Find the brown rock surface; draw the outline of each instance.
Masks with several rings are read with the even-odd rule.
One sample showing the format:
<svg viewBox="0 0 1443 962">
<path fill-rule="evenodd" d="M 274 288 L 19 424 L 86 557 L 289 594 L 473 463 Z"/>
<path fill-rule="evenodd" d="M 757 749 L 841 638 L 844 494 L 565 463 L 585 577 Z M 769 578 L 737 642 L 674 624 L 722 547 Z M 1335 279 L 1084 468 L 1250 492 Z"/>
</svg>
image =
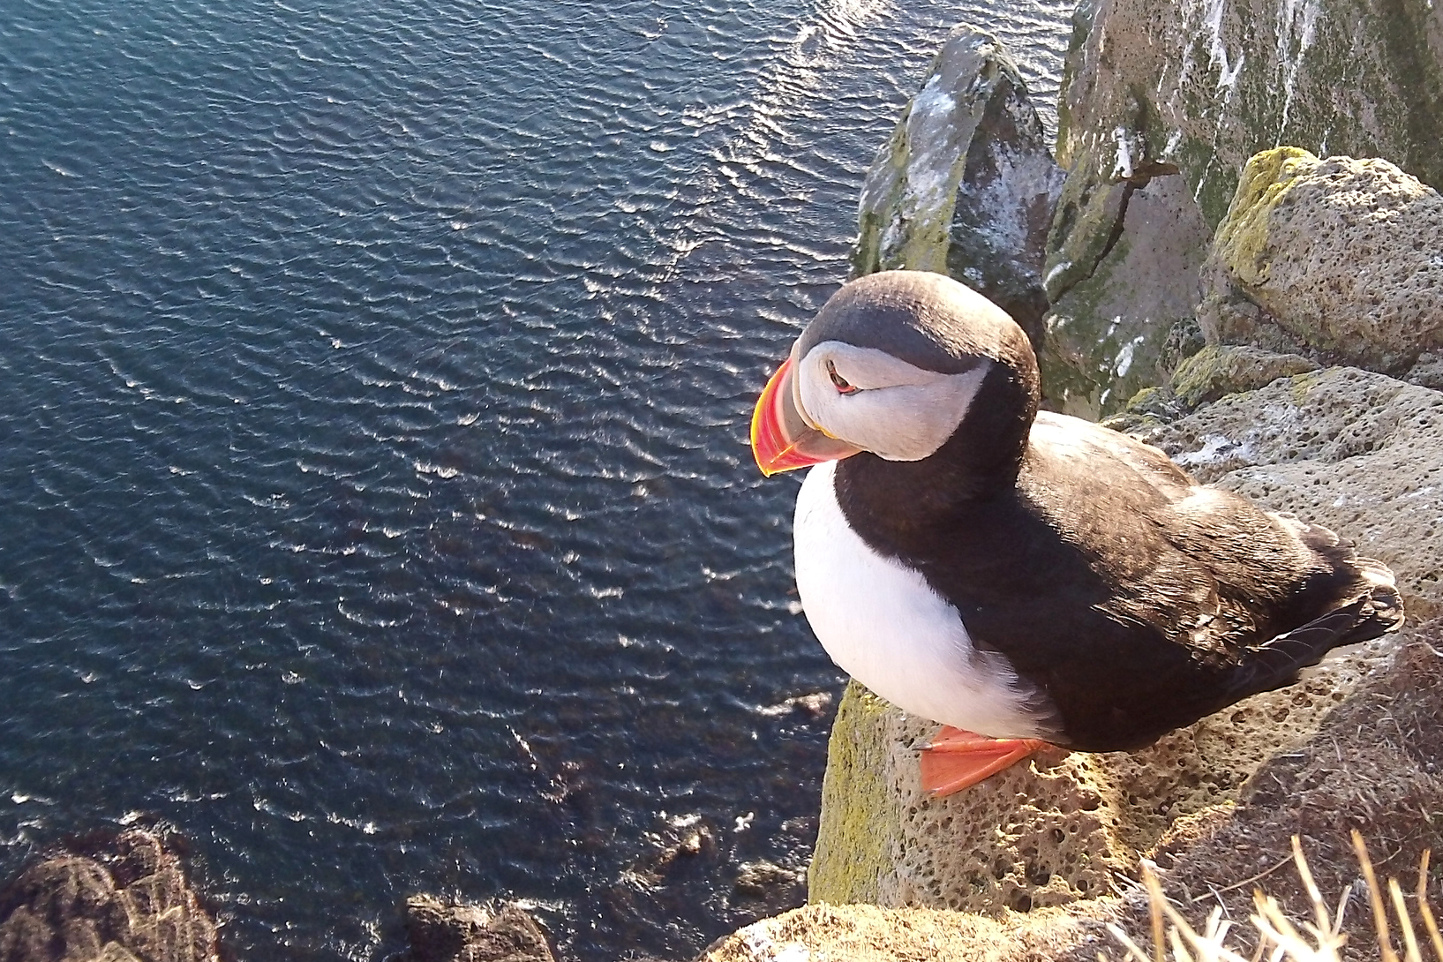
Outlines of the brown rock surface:
<svg viewBox="0 0 1443 962">
<path fill-rule="evenodd" d="M 1241 786 L 1235 802 L 1210 806 L 1178 820 L 1144 853 L 1155 861 L 1168 898 L 1198 929 L 1217 905 L 1238 923 L 1233 942 L 1246 959 L 1254 935 L 1243 921 L 1252 913 L 1252 892 L 1259 886 L 1278 898 L 1294 918 L 1310 920 L 1312 911 L 1290 862 L 1291 837 L 1298 835 L 1324 898 L 1332 904 L 1360 878 L 1347 838 L 1355 827 L 1369 843 L 1381 875 L 1398 877 L 1407 891 L 1415 887 L 1417 859 L 1424 848 L 1443 850 L 1443 645 L 1443 620 L 1405 629 L 1393 657 L 1353 691 L 1306 742 L 1269 760 Z M 1002 911 L 998 918 L 928 909 L 888 909 L 867 905 L 813 905 L 747 927 L 713 945 L 700 957 L 708 962 L 803 962 L 808 959 L 1028 962 L 1095 962 L 1100 949 L 1115 959 L 1124 954 L 1103 923 L 1120 924 L 1139 944 L 1149 944 L 1149 912 L 1145 895 L 1125 872 L 1105 896 L 1025 913 Z M 1377 959 L 1370 915 L 1355 901 L 1343 920 L 1350 940 L 1343 953 L 1344 960 Z M 1435 878 L 1430 889 L 1435 901 L 1443 896 L 1443 882 Z M 955 825 L 953 838 L 965 838 L 965 828 Z"/>
<path fill-rule="evenodd" d="M 409 952 L 402 956 L 403 962 L 554 962 L 554 958 L 544 934 L 526 912 L 514 905 L 504 904 L 495 907 L 444 902 L 430 895 L 418 895 L 406 900 L 406 925 L 411 944 Z"/>
<path fill-rule="evenodd" d="M 149 832 L 134 830 L 114 835 L 107 832 L 73 842 L 23 870 L 17 878 L 0 891 L 0 962 L 219 962 L 216 925 L 197 900 L 175 851 Z"/>
<path fill-rule="evenodd" d="M 819 962 L 824 959 L 851 962 L 962 962 L 1006 962 L 1052 958 L 1078 944 L 1105 945 L 1107 938 L 1103 924 L 1091 921 L 1079 922 L 1057 913 L 1016 920 L 1001 921 L 958 913 L 926 909 L 886 909 L 869 905 L 834 906 L 816 903 L 754 924 L 715 943 L 698 958 L 698 962 Z"/>
</svg>

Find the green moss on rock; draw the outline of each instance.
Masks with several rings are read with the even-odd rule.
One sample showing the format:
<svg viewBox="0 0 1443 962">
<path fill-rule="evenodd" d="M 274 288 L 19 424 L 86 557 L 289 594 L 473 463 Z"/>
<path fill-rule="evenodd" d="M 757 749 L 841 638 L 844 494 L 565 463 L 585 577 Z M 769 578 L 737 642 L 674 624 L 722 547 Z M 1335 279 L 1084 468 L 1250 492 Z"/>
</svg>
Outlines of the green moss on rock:
<svg viewBox="0 0 1443 962">
<path fill-rule="evenodd" d="M 1180 364 L 1172 377 L 1171 390 L 1182 407 L 1189 410 L 1231 394 L 1260 388 L 1278 379 L 1316 370 L 1317 363 L 1297 354 L 1280 354 L 1246 346 L 1210 345 Z"/>
<path fill-rule="evenodd" d="M 1283 199 L 1293 184 L 1296 173 L 1303 168 L 1310 169 L 1318 164 L 1318 158 L 1308 151 L 1295 147 L 1280 147 L 1255 154 L 1244 167 L 1233 199 L 1214 239 L 1214 257 L 1246 283 L 1257 284 L 1267 281 L 1267 266 L 1264 256 L 1268 235 L 1268 222 L 1273 210 Z"/>
<path fill-rule="evenodd" d="M 810 902 L 876 902 L 878 881 L 890 874 L 895 835 L 899 820 L 895 808 L 900 801 L 889 795 L 887 773 L 889 747 L 884 740 L 881 719 L 892 707 L 857 682 L 850 681 L 842 698 L 829 742 L 827 771 L 824 778 L 818 842 L 808 874 L 808 897 Z"/>
</svg>

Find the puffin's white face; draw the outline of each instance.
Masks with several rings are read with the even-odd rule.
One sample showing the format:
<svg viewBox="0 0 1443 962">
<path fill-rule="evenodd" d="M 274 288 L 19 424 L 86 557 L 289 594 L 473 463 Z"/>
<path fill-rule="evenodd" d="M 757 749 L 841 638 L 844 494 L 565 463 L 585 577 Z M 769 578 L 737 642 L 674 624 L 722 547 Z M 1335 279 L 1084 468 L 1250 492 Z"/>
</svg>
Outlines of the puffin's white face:
<svg viewBox="0 0 1443 962">
<path fill-rule="evenodd" d="M 990 366 L 986 362 L 960 374 L 944 374 L 919 368 L 885 352 L 833 340 L 815 344 L 802 358 L 795 357 L 794 402 L 801 417 L 811 427 L 892 461 L 918 461 L 931 455 L 947 441 L 961 423 Z"/>
</svg>

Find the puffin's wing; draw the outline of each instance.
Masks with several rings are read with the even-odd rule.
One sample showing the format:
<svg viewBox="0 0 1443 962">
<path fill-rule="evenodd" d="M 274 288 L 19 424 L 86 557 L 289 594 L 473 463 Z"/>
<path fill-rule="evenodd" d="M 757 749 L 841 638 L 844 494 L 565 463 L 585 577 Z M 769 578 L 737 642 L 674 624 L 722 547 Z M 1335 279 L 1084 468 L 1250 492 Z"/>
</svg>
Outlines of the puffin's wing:
<svg viewBox="0 0 1443 962">
<path fill-rule="evenodd" d="M 1030 490 L 1039 507 L 1059 529 L 1082 544 L 1099 546 L 1091 568 L 1112 585 L 1113 610 L 1120 618 L 1150 624 L 1178 643 L 1218 652 L 1236 652 L 1257 646 L 1347 605 L 1384 583 L 1392 591 L 1392 577 L 1382 565 L 1360 558 L 1330 530 L 1265 510 L 1237 494 L 1199 484 L 1154 447 L 1099 426 L 1053 416 L 1049 420 L 1060 422 L 1075 452 L 1045 442 L 1033 448 L 1040 460 L 1056 461 L 1061 454 L 1086 465 L 1059 494 Z"/>
<path fill-rule="evenodd" d="M 981 643 L 1004 652 L 1018 671 L 1047 692 L 1060 712 L 1071 746 L 1099 752 L 1137 747 L 1251 694 L 1287 685 L 1331 648 L 1379 636 L 1397 625 L 1401 617 L 1391 576 L 1382 565 L 1358 557 L 1329 530 L 1265 511 L 1238 495 L 1198 485 L 1151 447 L 1101 427 L 1054 416 L 1038 419 L 1005 538 L 989 535 L 991 550 L 1010 554 L 1007 594 L 982 595 L 957 584 L 965 621 Z"/>
<path fill-rule="evenodd" d="M 1377 638 L 1401 626 L 1403 619 L 1402 603 L 1391 573 L 1384 565 L 1371 559 L 1354 557 L 1351 564 L 1360 578 L 1355 599 L 1321 615 L 1309 622 L 1248 649 L 1240 658 L 1221 700 L 1220 708 L 1249 696 L 1293 684 L 1303 669 L 1316 665 L 1333 648 Z"/>
</svg>

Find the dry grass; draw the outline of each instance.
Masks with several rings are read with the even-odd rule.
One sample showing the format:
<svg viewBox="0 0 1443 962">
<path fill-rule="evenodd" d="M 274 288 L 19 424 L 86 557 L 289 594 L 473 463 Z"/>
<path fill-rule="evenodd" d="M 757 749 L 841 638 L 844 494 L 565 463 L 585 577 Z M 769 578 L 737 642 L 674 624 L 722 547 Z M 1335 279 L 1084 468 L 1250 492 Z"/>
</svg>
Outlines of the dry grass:
<svg viewBox="0 0 1443 962">
<path fill-rule="evenodd" d="M 1144 876 L 1151 911 L 1153 952 L 1147 953 L 1123 929 L 1111 924 L 1108 929 L 1123 945 L 1131 962 L 1245 962 L 1343 962 L 1341 950 L 1349 938 L 1340 930 L 1353 889 L 1347 889 L 1331 912 L 1317 887 L 1296 836 L 1292 837 L 1293 861 L 1315 913 L 1312 922 L 1289 918 L 1274 898 L 1256 890 L 1250 923 L 1255 930 L 1257 948 L 1248 957 L 1229 944 L 1233 923 L 1223 920 L 1222 908 L 1215 909 L 1199 933 L 1168 901 L 1155 874 L 1145 867 Z M 1423 852 L 1411 909 L 1396 878 L 1381 886 L 1359 832 L 1351 834 L 1372 909 L 1378 962 L 1426 962 L 1425 945 L 1438 962 L 1443 962 L 1443 935 L 1427 898 L 1429 853 Z M 1401 955 L 1393 942 L 1392 928 L 1396 925 L 1402 939 Z M 1420 942 L 1419 926 L 1427 942 Z M 1101 962 L 1109 961 L 1099 952 Z"/>
</svg>

